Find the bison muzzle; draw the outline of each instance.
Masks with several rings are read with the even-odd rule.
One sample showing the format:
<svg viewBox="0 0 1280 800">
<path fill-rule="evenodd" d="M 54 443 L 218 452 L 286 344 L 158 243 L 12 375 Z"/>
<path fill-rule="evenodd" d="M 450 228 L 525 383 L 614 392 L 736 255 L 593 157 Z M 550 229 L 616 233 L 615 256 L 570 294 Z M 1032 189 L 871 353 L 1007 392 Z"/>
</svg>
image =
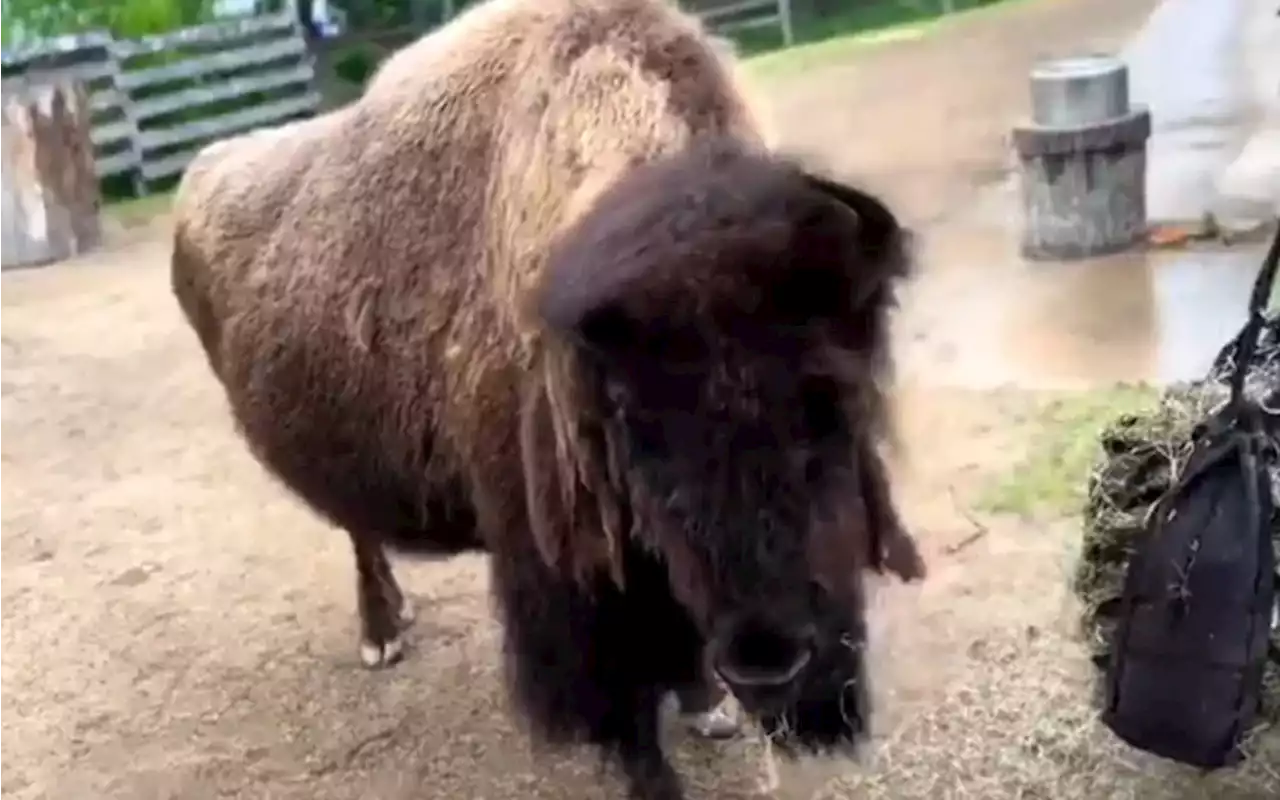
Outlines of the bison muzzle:
<svg viewBox="0 0 1280 800">
<path fill-rule="evenodd" d="M 670 631 L 684 626 L 743 705 L 765 723 L 779 742 L 821 750 L 858 740 L 867 722 L 862 573 L 887 567 L 907 579 L 923 575 L 923 565 L 896 518 L 875 441 L 882 401 L 872 380 L 884 358 L 880 337 L 891 283 L 905 270 L 904 234 L 887 208 L 873 197 L 715 136 L 639 167 L 611 186 L 553 248 L 537 300 L 540 317 L 573 364 L 577 421 L 591 430 L 585 441 L 600 454 L 597 484 L 606 486 L 628 520 L 614 590 L 645 615 L 663 606 L 657 596 L 672 596 Z M 563 509 L 547 509 L 534 480 L 529 483 L 536 536 L 546 562 L 570 569 L 574 546 L 556 536 Z M 654 584 L 629 580 L 626 557 L 654 561 Z M 529 435 L 525 452 L 545 453 Z M 531 475 L 543 469 L 536 461 L 525 463 Z"/>
</svg>

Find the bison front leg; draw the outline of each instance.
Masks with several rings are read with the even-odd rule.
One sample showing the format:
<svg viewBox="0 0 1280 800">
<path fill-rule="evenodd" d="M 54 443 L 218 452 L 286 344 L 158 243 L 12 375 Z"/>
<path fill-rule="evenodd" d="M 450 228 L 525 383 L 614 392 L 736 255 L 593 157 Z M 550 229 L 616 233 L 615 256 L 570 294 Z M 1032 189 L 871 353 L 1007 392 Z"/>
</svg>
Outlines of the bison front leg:
<svg viewBox="0 0 1280 800">
<path fill-rule="evenodd" d="M 357 573 L 357 599 L 361 626 L 360 657 L 363 664 L 371 670 L 395 664 L 403 655 L 402 629 L 413 621 L 413 608 L 396 581 L 380 539 L 352 532 L 351 537 L 355 553 Z"/>
<path fill-rule="evenodd" d="M 529 537 L 511 535 L 501 540 L 492 557 L 493 585 L 503 620 L 507 675 L 516 706 L 531 725 L 532 734 L 543 743 L 566 745 L 586 741 L 623 772 L 631 800 L 684 800 L 680 780 L 662 750 L 659 734 L 659 709 L 664 695 L 675 685 L 665 668 L 673 638 L 679 648 L 679 629 L 663 639 L 656 632 L 669 630 L 655 615 L 663 615 L 662 605 L 622 594 L 603 575 L 586 587 L 546 566 Z M 628 589 L 640 589 L 639 580 L 629 580 Z M 683 646 L 696 657 L 698 647 Z"/>
<path fill-rule="evenodd" d="M 659 722 L 660 693 L 654 692 L 641 698 L 634 708 L 633 726 L 617 745 L 617 754 L 627 781 L 630 800 L 684 800 L 685 797 L 679 777 L 661 749 Z"/>
<path fill-rule="evenodd" d="M 860 453 L 861 489 L 869 524 L 873 533 L 871 566 L 878 571 L 888 571 L 907 581 L 923 579 L 927 573 L 927 567 L 914 539 L 907 531 L 893 501 L 887 465 L 871 443 L 864 441 Z"/>
</svg>

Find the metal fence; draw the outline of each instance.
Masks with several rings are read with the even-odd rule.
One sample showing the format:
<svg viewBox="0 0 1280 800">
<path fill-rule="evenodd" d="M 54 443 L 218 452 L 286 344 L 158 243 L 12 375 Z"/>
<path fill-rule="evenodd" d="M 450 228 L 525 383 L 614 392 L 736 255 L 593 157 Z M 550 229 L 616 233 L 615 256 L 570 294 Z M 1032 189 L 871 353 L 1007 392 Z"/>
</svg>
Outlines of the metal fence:
<svg viewBox="0 0 1280 800">
<path fill-rule="evenodd" d="M 286 12 L 194 27 L 135 40 L 117 40 L 102 32 L 57 39 L 4 57 L 5 84 L 21 81 L 23 73 L 61 73 L 81 79 L 90 93 L 95 167 L 99 176 L 130 175 L 141 192 L 154 182 L 180 173 L 204 144 L 222 137 L 312 114 L 320 105 L 311 58 L 293 13 Z"/>
</svg>

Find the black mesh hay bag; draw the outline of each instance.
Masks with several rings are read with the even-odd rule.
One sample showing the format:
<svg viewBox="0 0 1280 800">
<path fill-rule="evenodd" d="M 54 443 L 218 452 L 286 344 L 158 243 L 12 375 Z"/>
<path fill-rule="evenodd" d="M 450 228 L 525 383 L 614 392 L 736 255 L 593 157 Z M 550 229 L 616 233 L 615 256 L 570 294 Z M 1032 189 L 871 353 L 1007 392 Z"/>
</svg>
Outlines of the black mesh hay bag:
<svg viewBox="0 0 1280 800">
<path fill-rule="evenodd" d="M 1277 326 L 1265 318 L 1264 310 L 1280 257 L 1279 230 L 1256 281 L 1250 303 L 1250 317 L 1238 336 L 1218 354 L 1210 379 L 1225 379 L 1229 396 L 1214 410 L 1208 411 L 1188 433 L 1184 458 L 1165 461 L 1166 471 L 1148 476 L 1148 512 L 1136 521 L 1119 597 L 1099 606 L 1096 613 L 1108 617 L 1102 721 L 1120 738 L 1138 749 L 1208 770 L 1233 765 L 1245 757 L 1241 746 L 1262 712 L 1268 672 L 1280 658 L 1272 638 L 1278 625 L 1273 471 L 1280 460 L 1277 443 L 1280 376 L 1271 375 L 1247 392 L 1245 379 L 1258 371 L 1256 359 L 1276 344 Z M 1118 451 L 1115 432 L 1105 448 Z"/>
</svg>

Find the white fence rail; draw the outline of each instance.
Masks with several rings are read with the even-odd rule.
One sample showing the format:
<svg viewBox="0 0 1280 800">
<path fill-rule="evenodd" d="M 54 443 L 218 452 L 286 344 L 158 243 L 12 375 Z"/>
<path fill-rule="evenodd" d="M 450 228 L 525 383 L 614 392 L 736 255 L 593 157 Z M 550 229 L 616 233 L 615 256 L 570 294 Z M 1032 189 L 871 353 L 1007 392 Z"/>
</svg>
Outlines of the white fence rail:
<svg viewBox="0 0 1280 800">
<path fill-rule="evenodd" d="M 197 27 L 135 41 L 117 42 L 113 54 L 121 65 L 121 89 L 131 96 L 130 114 L 137 130 L 135 139 L 142 181 L 148 183 L 180 173 L 203 145 L 212 140 L 314 113 L 321 103 L 315 87 L 312 61 L 292 11 Z"/>
<path fill-rule="evenodd" d="M 292 11 L 205 25 L 135 40 L 117 40 L 102 32 L 66 37 L 4 57 L 5 82 L 20 81 L 22 72 L 71 74 L 85 83 L 91 97 L 96 171 L 100 177 L 128 174 L 141 191 L 153 182 L 179 174 L 204 144 L 226 136 L 312 114 L 320 106 L 312 61 Z"/>
</svg>

